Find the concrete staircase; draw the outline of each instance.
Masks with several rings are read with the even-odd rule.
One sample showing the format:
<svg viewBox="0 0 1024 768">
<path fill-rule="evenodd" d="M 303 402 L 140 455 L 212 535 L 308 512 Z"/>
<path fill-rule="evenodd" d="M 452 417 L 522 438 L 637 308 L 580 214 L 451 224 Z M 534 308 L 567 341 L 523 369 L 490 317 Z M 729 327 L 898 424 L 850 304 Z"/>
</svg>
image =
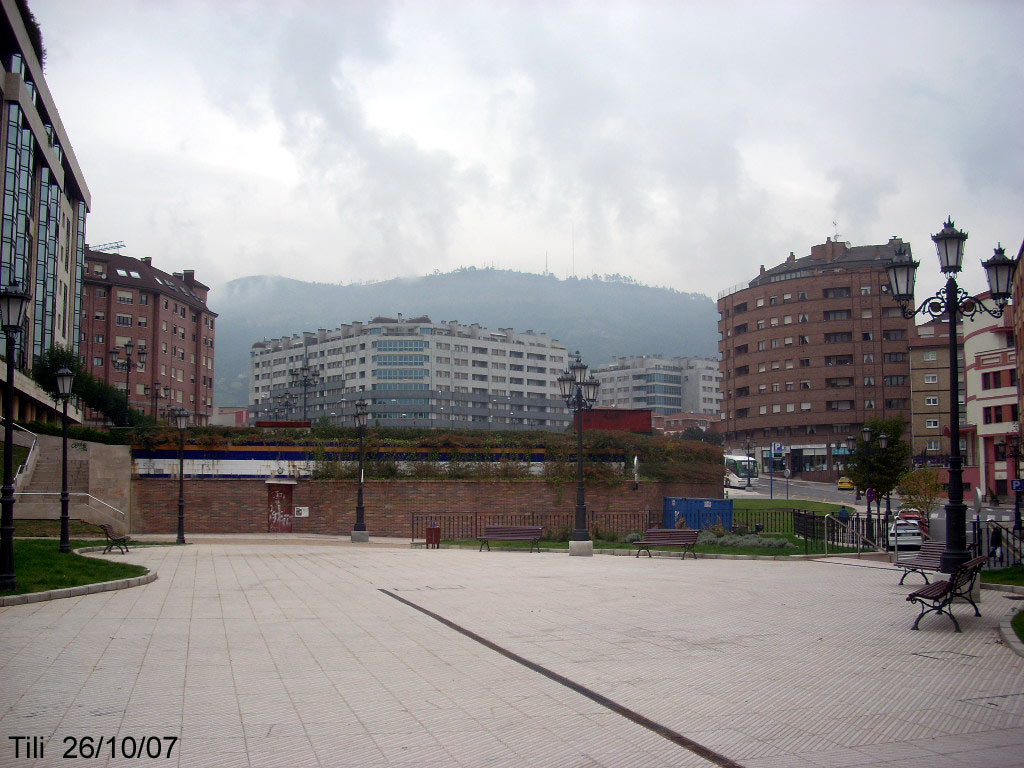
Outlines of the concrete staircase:
<svg viewBox="0 0 1024 768">
<path fill-rule="evenodd" d="M 37 434 L 34 460 L 30 462 L 26 477 L 22 478 L 16 490 L 15 519 L 59 519 L 61 510 L 60 503 L 62 465 L 62 438 Z M 116 531 L 126 531 L 128 527 L 126 517 L 103 501 L 108 494 L 104 488 L 93 488 L 90 477 L 96 473 L 90 465 L 92 444 L 69 440 L 68 465 L 69 517 L 95 524 L 110 524 Z"/>
</svg>

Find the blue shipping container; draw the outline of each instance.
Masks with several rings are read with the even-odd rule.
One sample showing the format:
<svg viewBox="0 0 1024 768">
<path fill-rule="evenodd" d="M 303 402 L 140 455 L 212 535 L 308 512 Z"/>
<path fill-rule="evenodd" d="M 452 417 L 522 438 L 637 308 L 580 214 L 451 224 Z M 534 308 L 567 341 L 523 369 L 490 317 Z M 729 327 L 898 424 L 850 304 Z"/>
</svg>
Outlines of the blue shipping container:
<svg viewBox="0 0 1024 768">
<path fill-rule="evenodd" d="M 718 499 L 671 497 L 664 497 L 663 506 L 663 528 L 676 528 L 680 520 L 685 520 L 685 527 L 700 530 L 709 528 L 714 525 L 721 525 L 728 531 L 732 529 L 733 523 L 733 499 Z"/>
</svg>

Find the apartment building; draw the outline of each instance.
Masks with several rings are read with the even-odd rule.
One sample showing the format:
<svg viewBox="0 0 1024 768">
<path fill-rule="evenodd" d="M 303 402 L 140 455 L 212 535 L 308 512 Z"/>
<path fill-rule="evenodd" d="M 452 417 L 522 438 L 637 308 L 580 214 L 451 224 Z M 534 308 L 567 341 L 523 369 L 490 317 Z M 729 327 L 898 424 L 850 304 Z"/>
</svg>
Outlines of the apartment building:
<svg viewBox="0 0 1024 768">
<path fill-rule="evenodd" d="M 195 278 L 194 269 L 171 274 L 155 268 L 148 257 L 140 259 L 86 248 L 85 258 L 81 352 L 91 375 L 127 393 L 130 407 L 158 418 L 169 408 L 184 408 L 190 413 L 190 424 L 203 425 L 209 424 L 214 398 L 214 363 L 217 314 L 206 306 L 209 288 Z M 103 418 L 99 413 L 87 413 L 87 421 L 101 422 Z M 145 361 L 140 363 L 139 350 L 146 350 Z M 133 360 L 130 369 L 123 364 L 126 359 Z M 131 355 L 124 354 L 130 343 Z"/>
<path fill-rule="evenodd" d="M 766 470 L 772 443 L 782 444 L 787 466 L 796 474 L 833 469 L 847 435 L 855 434 L 868 420 L 901 416 L 910 421 L 911 401 L 909 346 L 914 327 L 890 295 L 886 267 L 903 241 L 893 238 L 883 245 L 855 246 L 830 240 L 813 247 L 809 256 L 798 258 L 792 253 L 782 264 L 761 271 L 752 281 L 725 291 L 718 297 L 722 389 L 723 431 L 728 449 L 742 450 L 749 441 Z"/>
<path fill-rule="evenodd" d="M 719 388 L 720 374 L 717 360 L 697 357 L 665 357 L 661 355 L 618 357 L 614 362 L 595 367 L 593 374 L 601 384 L 598 394 L 597 408 L 649 408 L 656 417 L 686 411 L 718 416 L 721 393 Z"/>
<path fill-rule="evenodd" d="M 1009 491 L 1009 480 L 1017 478 L 1016 470 L 1007 449 L 1019 433 L 1017 353 L 1014 330 L 1014 308 L 1010 304 L 1001 318 L 993 318 L 983 312 L 964 320 L 963 346 L 966 401 L 966 424 L 963 430 L 963 440 L 972 447 L 975 459 L 965 461 L 965 488 L 975 487 L 1004 499 Z M 988 292 L 976 297 L 992 306 Z"/>
<path fill-rule="evenodd" d="M 54 101 L 48 89 L 40 61 L 42 54 L 41 31 L 32 19 L 23 17 L 16 0 L 0 0 L 0 58 L 5 72 L 0 81 L 2 108 L 0 119 L 2 207 L 3 226 L 0 235 L 0 285 L 17 284 L 31 295 L 23 330 L 16 338 L 14 401 L 15 420 L 55 417 L 53 403 L 21 370 L 29 369 L 40 355 L 53 346 L 78 350 L 81 316 L 80 293 L 85 250 L 85 224 L 91 196 Z"/>
<path fill-rule="evenodd" d="M 520 333 L 508 328 L 493 331 L 476 324 L 465 325 L 454 321 L 435 323 L 427 316 L 408 318 L 399 315 L 343 325 L 333 330 L 324 330 L 257 342 L 251 348 L 249 402 L 255 420 L 281 419 L 311 421 L 326 418 L 334 424 L 351 424 L 355 400 L 366 399 L 371 424 L 431 428 L 524 429 L 563 430 L 571 423 L 556 380 L 570 361 L 563 344 L 533 330 Z"/>
<path fill-rule="evenodd" d="M 950 453 L 949 403 L 949 324 L 943 320 L 934 320 L 916 326 L 910 345 L 911 385 L 911 417 L 909 435 L 914 463 L 918 466 L 947 466 Z M 959 372 L 958 378 L 960 390 L 958 399 L 961 425 L 966 421 L 964 389 L 966 382 L 963 370 L 962 324 L 957 329 L 957 352 Z M 966 440 L 961 438 L 961 455 L 965 457 L 965 463 L 971 464 L 971 453 Z"/>
</svg>

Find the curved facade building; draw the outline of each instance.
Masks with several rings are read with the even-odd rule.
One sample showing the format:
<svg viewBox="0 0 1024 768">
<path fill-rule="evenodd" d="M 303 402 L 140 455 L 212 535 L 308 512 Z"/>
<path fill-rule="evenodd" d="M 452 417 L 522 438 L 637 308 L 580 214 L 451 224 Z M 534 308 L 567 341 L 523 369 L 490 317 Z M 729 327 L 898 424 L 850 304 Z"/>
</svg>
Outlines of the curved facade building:
<svg viewBox="0 0 1024 768">
<path fill-rule="evenodd" d="M 762 270 L 755 280 L 719 295 L 719 345 L 723 377 L 722 426 L 728 450 L 744 453 L 748 442 L 766 472 L 772 443 L 795 475 L 833 471 L 846 450 L 842 443 L 871 419 L 903 416 L 909 423 L 911 410 L 909 345 L 914 322 L 904 318 L 897 303 L 890 297 L 886 267 L 903 241 L 894 238 L 884 245 L 850 247 L 847 243 L 827 241 L 802 258 L 791 256 L 779 266 Z"/>
</svg>

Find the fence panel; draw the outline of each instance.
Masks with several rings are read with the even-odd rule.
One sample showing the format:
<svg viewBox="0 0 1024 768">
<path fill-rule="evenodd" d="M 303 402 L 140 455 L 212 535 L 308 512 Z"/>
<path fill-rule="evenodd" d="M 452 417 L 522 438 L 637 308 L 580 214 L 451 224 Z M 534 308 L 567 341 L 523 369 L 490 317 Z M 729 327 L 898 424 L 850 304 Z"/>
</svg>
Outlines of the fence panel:
<svg viewBox="0 0 1024 768">
<path fill-rule="evenodd" d="M 427 527 L 435 525 L 441 528 L 441 539 L 446 540 L 464 540 L 478 538 L 485 525 L 541 525 L 544 529 L 543 539 L 569 538 L 575 526 L 575 512 L 504 512 L 496 511 L 483 513 L 464 513 L 410 514 L 410 535 L 412 541 L 425 540 Z M 593 537 L 599 534 L 605 538 L 613 534 L 620 539 L 630 533 L 642 533 L 649 528 L 660 527 L 660 513 L 654 513 L 650 509 L 631 512 L 588 512 L 587 527 Z"/>
</svg>

